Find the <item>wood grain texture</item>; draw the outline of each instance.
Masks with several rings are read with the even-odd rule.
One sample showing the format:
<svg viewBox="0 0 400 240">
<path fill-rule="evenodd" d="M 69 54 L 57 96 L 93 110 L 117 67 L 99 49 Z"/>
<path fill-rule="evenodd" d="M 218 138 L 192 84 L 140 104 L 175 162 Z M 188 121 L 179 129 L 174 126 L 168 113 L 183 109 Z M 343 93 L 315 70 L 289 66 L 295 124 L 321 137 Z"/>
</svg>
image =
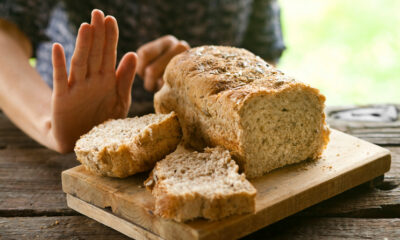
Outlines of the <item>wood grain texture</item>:
<svg viewBox="0 0 400 240">
<path fill-rule="evenodd" d="M 258 192 L 256 199 L 256 214 L 233 216 L 217 222 L 208 222 L 204 220 L 198 220 L 184 224 L 165 220 L 154 215 L 154 200 L 150 193 L 141 187 L 143 181 L 146 175 L 133 176 L 127 179 L 115 179 L 96 176 L 91 174 L 81 166 L 66 171 L 62 173 L 63 189 L 66 193 L 76 196 L 85 201 L 100 207 L 111 207 L 115 214 L 139 225 L 167 239 L 206 239 L 210 238 L 229 239 L 245 235 L 335 195 L 378 176 L 389 170 L 390 164 L 390 158 L 388 150 L 333 130 L 330 143 L 322 158 L 318 161 L 311 161 L 279 169 L 252 181 Z"/>
<path fill-rule="evenodd" d="M 49 150 L 41 149 L 4 149 L 0 151 L 0 216 L 34 216 L 46 214 L 51 215 L 67 214 L 70 215 L 76 213 L 66 206 L 65 197 L 61 189 L 60 172 L 78 164 L 73 155 L 74 154 L 63 156 Z M 350 217 L 354 216 L 363 217 L 368 217 L 372 215 L 377 217 L 381 214 L 387 216 L 388 212 L 393 215 L 397 212 L 391 210 L 399 204 L 400 194 L 398 187 L 400 183 L 400 147 L 387 147 L 392 153 L 392 159 L 391 170 L 385 174 L 385 180 L 383 185 L 373 189 L 357 188 L 353 189 L 325 202 L 321 203 L 321 207 L 308 209 L 305 212 L 314 216 L 345 216 Z"/>
<path fill-rule="evenodd" d="M 45 216 L 39 217 L 18 217 L 0 218 L 0 240 L 23 240 L 46 239 L 56 240 L 58 239 L 63 240 L 67 239 L 76 240 L 80 240 L 84 239 L 89 240 L 124 240 L 131 239 L 118 232 L 84 216 L 55 216 L 51 217 Z"/>
<path fill-rule="evenodd" d="M 0 149 L 0 216 L 17 216 L 21 214 L 30 215 L 37 215 L 74 214 L 66 205 L 65 195 L 62 191 L 61 186 L 61 172 L 66 169 L 78 165 L 73 154 L 65 155 L 61 155 L 50 150 L 41 148 L 35 149 Z"/>
<path fill-rule="evenodd" d="M 326 109 L 327 117 L 327 121 L 331 127 L 373 143 L 383 145 L 400 145 L 400 104 L 385 104 L 383 105 L 350 106 L 331 106 Z"/>
<path fill-rule="evenodd" d="M 67 207 L 64 193 L 61 189 L 60 172 L 78 164 L 73 154 L 63 156 L 45 149 L 27 136 L 14 126 L 0 110 L 0 239 L 129 239 L 122 234 L 84 216 L 63 216 L 80 214 Z M 362 186 L 354 188 L 294 215 L 262 229 L 245 239 L 385 239 L 399 239 L 400 199 L 400 145 L 391 138 L 382 137 L 381 142 L 390 146 L 387 147 L 392 153 L 392 163 L 390 171 L 385 174 L 385 179 L 382 185 L 372 188 Z M 347 132 L 352 133 L 366 132 L 365 137 L 371 132 L 371 128 L 377 132 L 389 132 L 397 126 L 387 128 L 387 124 L 371 123 L 367 126 L 357 125 L 357 130 Z M 343 128 L 346 132 L 346 122 L 342 122 Z M 348 122 L 347 126 L 354 126 L 352 122 Z M 55 221 L 59 221 L 59 225 L 55 225 Z"/>
<path fill-rule="evenodd" d="M 260 239 L 298 240 L 303 239 L 305 240 L 336 239 L 399 239 L 400 235 L 400 219 L 384 218 L 379 219 L 341 218 L 306 218 L 290 217 L 250 235 L 246 236 L 243 240 Z"/>
<path fill-rule="evenodd" d="M 379 219 L 373 218 L 369 219 L 349 218 L 306 218 L 290 217 L 243 238 L 243 240 L 262 239 L 322 239 L 386 239 L 398 239 L 400 235 L 400 219 L 387 219 L 383 218 Z M 95 221 L 84 216 L 58 216 L 54 217 L 22 217 L 0 218 L 0 239 L 5 240 L 61 239 L 79 240 L 83 239 L 90 240 L 101 240 L 105 239 L 114 240 L 125 240 L 130 239 L 122 234 Z"/>
<path fill-rule="evenodd" d="M 383 183 L 372 188 L 365 186 L 361 186 L 354 188 L 303 211 L 301 214 L 305 216 L 319 216 L 342 217 L 400 217 L 400 147 L 387 147 L 387 149 L 391 151 L 392 159 L 391 167 L 390 171 L 386 173 Z"/>
<path fill-rule="evenodd" d="M 66 206 L 65 196 L 62 192 L 61 187 L 61 180 L 59 174 L 63 170 L 78 164 L 73 156 L 63 156 L 44 149 L 19 149 L 18 151 L 7 149 L 9 150 L 0 150 L 0 216 L 33 216 L 47 214 L 47 215 L 74 214 L 75 212 Z M 391 209 L 400 203 L 400 192 L 399 188 L 400 180 L 400 147 L 386 147 L 392 152 L 392 162 L 390 171 L 385 174 L 385 179 L 384 184 L 373 189 L 360 187 L 350 190 L 338 196 L 328 200 L 313 208 L 305 210 L 305 213 L 314 216 L 345 216 L 350 217 L 354 216 L 363 217 L 368 217 L 372 214 L 376 217 L 383 213 L 386 215 L 389 213 L 396 214 Z M 56 166 L 52 161 L 62 163 L 61 168 Z M 54 160 L 48 162 L 49 158 Z M 35 189 L 34 193 L 31 189 Z"/>
<path fill-rule="evenodd" d="M 23 149 L 30 148 L 43 148 L 42 146 L 33 140 L 24 133 L 17 128 L 7 117 L 4 113 L 0 111 L 0 149 L 9 148 L 14 148 L 20 149 L 25 148 Z"/>
<path fill-rule="evenodd" d="M 356 217 L 358 218 L 385 217 L 389 218 L 394 217 L 400 217 L 400 189 L 397 187 L 391 190 L 370 189 L 363 187 L 358 187 L 350 190 L 344 193 L 303 211 L 304 212 L 298 213 L 302 216 L 312 216 L 335 217 Z"/>
<path fill-rule="evenodd" d="M 391 152 L 392 156 L 392 161 L 391 168 L 389 172 L 385 174 L 386 179 L 389 180 L 400 180 L 400 147 L 384 147 L 387 149 Z"/>
<path fill-rule="evenodd" d="M 96 207 L 68 194 L 67 193 L 67 198 L 68 206 L 93 219 L 107 226 L 111 227 L 124 234 L 134 239 L 139 240 L 145 240 L 147 239 L 152 240 L 161 240 L 160 237 L 146 230 L 139 226 L 125 220 L 113 214 L 111 211 Z"/>
</svg>

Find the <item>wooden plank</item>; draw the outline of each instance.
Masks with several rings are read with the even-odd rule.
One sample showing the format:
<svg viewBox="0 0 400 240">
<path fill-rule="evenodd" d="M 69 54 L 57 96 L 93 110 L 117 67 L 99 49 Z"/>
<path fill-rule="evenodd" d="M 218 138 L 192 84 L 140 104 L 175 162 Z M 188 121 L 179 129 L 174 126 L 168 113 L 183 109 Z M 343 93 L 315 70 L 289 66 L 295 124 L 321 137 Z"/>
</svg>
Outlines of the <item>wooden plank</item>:
<svg viewBox="0 0 400 240">
<path fill-rule="evenodd" d="M 0 149 L 9 148 L 43 148 L 42 146 L 29 137 L 15 126 L 4 114 L 5 113 L 0 112 Z"/>
<path fill-rule="evenodd" d="M 363 187 L 352 189 L 340 195 L 309 208 L 300 213 L 301 216 L 316 216 L 339 217 L 358 217 L 362 218 L 373 217 L 400 217 L 400 189 L 397 187 L 391 190 L 370 189 Z"/>
<path fill-rule="evenodd" d="M 73 214 L 73 212 L 67 207 L 64 194 L 61 187 L 61 172 L 78 164 L 73 154 L 62 155 L 46 149 L 7 149 L 0 150 L 0 216 L 36 215 L 45 214 L 49 215 L 60 214 Z"/>
<path fill-rule="evenodd" d="M 331 106 L 326 109 L 327 117 L 327 121 L 331 127 L 376 144 L 385 145 L 400 145 L 400 104 L 383 104 L 381 105 L 351 106 L 343 106 L 333 107 Z"/>
<path fill-rule="evenodd" d="M 141 240 L 149 239 L 154 240 L 152 239 L 160 240 L 160 237 L 139 226 L 114 215 L 111 211 L 104 210 L 83 201 L 77 198 L 67 194 L 67 198 L 68 206 L 73 209 L 101 223 L 107 226 L 111 227 L 124 234 L 134 239 Z"/>
<path fill-rule="evenodd" d="M 242 240 L 263 239 L 278 239 L 282 240 L 289 239 L 303 240 L 316 239 L 376 239 L 399 239 L 400 235 L 400 218 L 390 219 L 385 219 L 341 218 L 309 218 L 291 217 L 261 230 L 246 237 Z"/>
<path fill-rule="evenodd" d="M 368 105 L 355 105 L 333 106 L 327 106 L 326 109 L 327 117 L 332 120 L 346 120 L 353 123 L 361 125 L 374 125 L 379 124 L 387 126 L 399 126 L 400 122 L 395 120 L 400 120 L 400 114 L 399 116 L 400 108 L 400 104 L 370 104 Z M 353 114 L 346 114 L 345 112 Z"/>
<path fill-rule="evenodd" d="M 390 219 L 371 219 L 349 218 L 314 218 L 294 216 L 271 225 L 245 237 L 243 239 L 311 239 L 335 238 L 364 239 L 367 237 L 374 239 L 382 236 L 391 238 L 400 236 L 400 218 Z M 158 236 L 150 235 L 151 233 L 125 220 L 114 215 L 107 211 L 103 210 L 72 196 L 68 195 L 68 202 L 71 207 L 107 226 L 117 226 L 119 232 L 136 239 L 143 239 L 143 235 L 147 239 L 159 239 Z M 138 235 L 137 229 L 141 235 Z"/>
<path fill-rule="evenodd" d="M 59 216 L 49 217 L 44 216 L 40 217 L 16 217 L 0 218 L 0 240 L 7 240 L 11 239 L 20 240 L 45 240 L 49 239 L 54 240 L 74 239 L 75 240 L 81 239 L 92 240 L 126 240 L 131 239 L 118 232 L 84 216 Z"/>
<path fill-rule="evenodd" d="M 61 189 L 61 181 L 59 175 L 62 170 L 67 169 L 77 164 L 73 154 L 64 156 L 45 149 L 24 149 L 12 150 L 8 149 L 6 150 L 0 150 L 0 216 L 22 216 L 55 215 L 64 214 L 71 215 L 76 213 L 67 207 L 64 194 Z M 305 210 L 304 214 L 312 216 L 344 216 L 349 217 L 353 216 L 366 217 L 392 216 L 399 211 L 393 211 L 393 207 L 399 204 L 400 194 L 398 187 L 400 183 L 400 147 L 387 147 L 392 153 L 392 159 L 391 170 L 385 176 L 384 188 L 388 190 L 358 188 L 348 191 L 313 208 Z M 56 167 L 60 162 L 62 166 Z"/>
<path fill-rule="evenodd" d="M 301 214 L 307 216 L 330 216 L 353 217 L 400 217 L 400 147 L 388 147 L 387 149 L 391 151 L 392 159 L 391 167 L 390 171 L 385 174 L 385 178 L 382 184 L 372 188 L 361 186 L 347 191 L 333 198 L 327 200 L 303 211 Z"/>
<path fill-rule="evenodd" d="M 400 219 L 380 219 L 346 218 L 308 218 L 290 217 L 243 238 L 243 240 L 264 239 L 336 239 L 398 239 L 400 235 Z M 0 218 L 0 239 L 5 240 L 13 239 L 24 240 L 71 239 L 102 240 L 126 240 L 130 239 L 122 234 L 91 219 L 83 216 L 59 216 L 55 217 L 28 217 Z"/>
<path fill-rule="evenodd" d="M 400 146 L 398 147 L 384 147 L 387 149 L 391 152 L 392 156 L 392 162 L 390 171 L 386 174 L 385 175 L 387 179 L 399 179 L 400 181 Z"/>
<path fill-rule="evenodd" d="M 384 136 L 378 137 L 372 137 L 360 136 L 358 137 L 366 141 L 383 146 L 394 145 L 400 145 L 400 136 L 398 139 L 397 137 L 393 138 Z M 357 137 L 356 133 L 354 136 Z M 353 135 L 351 132 L 349 134 Z"/>
<path fill-rule="evenodd" d="M 6 129 L 4 130 L 0 130 L 0 149 L 9 148 L 39 148 L 44 148 L 43 146 L 36 142 L 18 129 Z"/>
<path fill-rule="evenodd" d="M 100 207 L 111 207 L 115 214 L 139 225 L 167 239 L 206 239 L 210 238 L 227 239 L 243 236 L 274 222 L 342 192 L 355 186 L 381 175 L 390 169 L 390 156 L 388 151 L 370 143 L 355 138 L 337 131 L 332 131 L 331 141 L 321 160 L 317 161 L 311 161 L 279 169 L 252 181 L 258 192 L 256 199 L 256 213 L 231 217 L 215 222 L 210 222 L 203 220 L 197 220 L 185 224 L 172 221 L 168 221 L 153 215 L 154 205 L 154 200 L 150 193 L 141 187 L 146 174 L 136 175 L 126 179 L 114 179 L 92 175 L 81 166 L 66 171 L 62 173 L 63 189 L 66 193 L 76 196 L 85 201 Z"/>
</svg>

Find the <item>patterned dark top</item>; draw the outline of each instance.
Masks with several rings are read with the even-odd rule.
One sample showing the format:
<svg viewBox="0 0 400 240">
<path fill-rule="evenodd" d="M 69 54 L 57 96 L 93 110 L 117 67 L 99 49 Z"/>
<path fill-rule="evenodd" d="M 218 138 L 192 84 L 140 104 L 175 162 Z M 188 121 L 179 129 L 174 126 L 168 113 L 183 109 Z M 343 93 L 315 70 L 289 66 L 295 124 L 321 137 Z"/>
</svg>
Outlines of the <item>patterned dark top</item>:
<svg viewBox="0 0 400 240">
<path fill-rule="evenodd" d="M 46 82 L 52 87 L 51 47 L 53 42 L 59 42 L 65 47 L 68 66 L 72 56 L 77 30 L 82 22 L 89 22 L 92 9 L 97 8 L 102 10 L 107 14 L 115 16 L 119 24 L 120 34 L 118 49 L 118 57 L 122 56 L 125 52 L 135 50 L 143 44 L 166 34 L 171 34 L 180 39 L 184 39 L 192 46 L 208 44 L 237 46 L 246 48 L 268 61 L 277 61 L 285 47 L 283 42 L 280 21 L 280 9 L 276 0 L 195 0 L 191 1 L 155 0 L 138 0 L 134 1 L 120 0 L 109 1 L 101 0 L 80 1 L 76 0 L 50 0 L 46 1 L 38 0 L 0 0 L 0 17 L 15 23 L 32 41 L 37 62 L 36 68 Z M 133 96 L 134 100 L 152 100 L 152 95 L 144 91 L 141 79 L 135 79 Z"/>
</svg>

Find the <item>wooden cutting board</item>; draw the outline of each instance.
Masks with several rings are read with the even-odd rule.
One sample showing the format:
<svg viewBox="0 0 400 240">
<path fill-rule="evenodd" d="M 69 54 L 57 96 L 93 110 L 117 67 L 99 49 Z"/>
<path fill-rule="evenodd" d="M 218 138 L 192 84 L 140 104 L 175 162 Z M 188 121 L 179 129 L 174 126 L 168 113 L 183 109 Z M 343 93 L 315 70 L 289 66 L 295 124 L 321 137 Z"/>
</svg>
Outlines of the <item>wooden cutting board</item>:
<svg viewBox="0 0 400 240">
<path fill-rule="evenodd" d="M 83 214 L 136 239 L 230 239 L 239 238 L 313 205 L 381 175 L 390 170 L 391 156 L 388 150 L 338 131 L 332 130 L 330 142 L 321 159 L 314 161 L 309 161 L 278 169 L 264 176 L 251 181 L 258 191 L 256 198 L 256 213 L 229 217 L 219 221 L 211 222 L 200 219 L 186 223 L 180 223 L 170 220 L 166 220 L 154 215 L 154 199 L 149 191 L 143 188 L 143 182 L 147 177 L 148 173 L 136 175 L 125 179 L 117 179 L 92 175 L 82 165 L 62 172 L 62 181 L 63 191 L 67 193 L 68 206 Z"/>
</svg>

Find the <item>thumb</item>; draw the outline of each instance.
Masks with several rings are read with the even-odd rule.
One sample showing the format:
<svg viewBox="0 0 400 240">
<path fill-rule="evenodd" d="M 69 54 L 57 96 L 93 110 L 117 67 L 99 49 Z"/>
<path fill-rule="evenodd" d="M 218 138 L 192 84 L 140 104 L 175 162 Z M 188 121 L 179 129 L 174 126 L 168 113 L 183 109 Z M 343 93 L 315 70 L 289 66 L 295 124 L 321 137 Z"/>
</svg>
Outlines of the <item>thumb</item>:
<svg viewBox="0 0 400 240">
<path fill-rule="evenodd" d="M 136 53 L 132 52 L 130 52 L 124 55 L 124 56 L 121 60 L 118 67 L 116 72 L 118 93 L 122 98 L 123 99 L 129 99 L 131 92 L 132 84 L 136 73 L 137 61 L 137 57 Z"/>
</svg>

